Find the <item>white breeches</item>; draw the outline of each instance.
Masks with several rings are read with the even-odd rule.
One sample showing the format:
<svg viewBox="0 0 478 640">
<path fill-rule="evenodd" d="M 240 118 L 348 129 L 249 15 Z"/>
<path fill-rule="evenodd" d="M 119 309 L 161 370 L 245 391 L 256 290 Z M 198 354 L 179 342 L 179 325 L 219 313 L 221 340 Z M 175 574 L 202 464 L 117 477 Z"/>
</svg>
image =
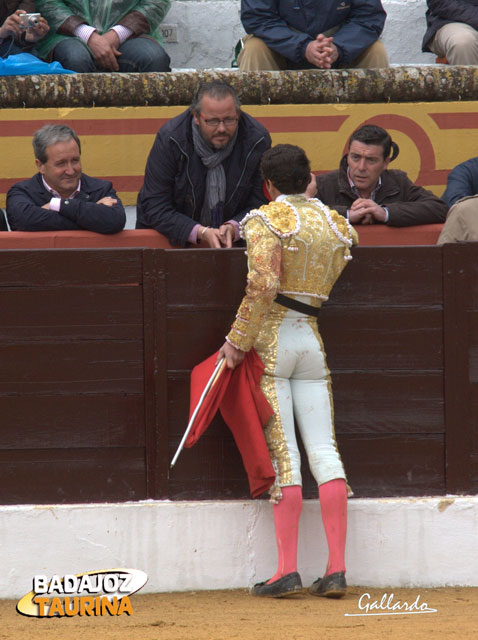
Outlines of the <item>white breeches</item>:
<svg viewBox="0 0 478 640">
<path fill-rule="evenodd" d="M 335 439 L 333 420 L 333 405 L 329 371 L 327 367 L 322 342 L 317 329 L 317 321 L 311 317 L 275 305 L 260 334 L 255 346 L 266 367 L 260 385 L 276 413 L 265 426 L 265 434 L 274 467 L 276 471 L 276 486 L 302 485 L 301 464 L 295 429 L 296 422 L 307 454 L 311 472 L 319 485 L 334 479 L 346 477 Z"/>
</svg>

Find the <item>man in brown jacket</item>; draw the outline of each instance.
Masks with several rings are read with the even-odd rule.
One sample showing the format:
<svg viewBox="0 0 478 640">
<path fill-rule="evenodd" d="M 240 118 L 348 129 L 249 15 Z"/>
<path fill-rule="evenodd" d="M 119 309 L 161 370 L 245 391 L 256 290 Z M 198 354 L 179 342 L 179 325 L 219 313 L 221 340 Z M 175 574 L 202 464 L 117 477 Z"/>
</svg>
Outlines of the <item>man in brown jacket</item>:
<svg viewBox="0 0 478 640">
<path fill-rule="evenodd" d="M 339 170 L 317 176 L 317 197 L 329 207 L 336 210 L 353 224 L 387 224 L 391 226 L 406 226 L 445 222 L 448 206 L 430 191 L 414 184 L 402 170 L 388 170 L 389 163 L 398 156 L 399 149 L 386 130 L 374 125 L 365 125 L 354 132 L 350 138 L 348 154 L 342 158 Z"/>
<path fill-rule="evenodd" d="M 36 0 L 36 7 L 49 22 L 51 29 L 49 35 L 39 45 L 38 49 L 41 56 L 48 60 L 52 59 L 61 63 L 63 67 L 81 73 L 90 73 L 98 71 L 143 72 L 161 72 L 170 70 L 170 58 L 161 45 L 161 23 L 170 6 L 170 0 L 67 0 Z"/>
</svg>

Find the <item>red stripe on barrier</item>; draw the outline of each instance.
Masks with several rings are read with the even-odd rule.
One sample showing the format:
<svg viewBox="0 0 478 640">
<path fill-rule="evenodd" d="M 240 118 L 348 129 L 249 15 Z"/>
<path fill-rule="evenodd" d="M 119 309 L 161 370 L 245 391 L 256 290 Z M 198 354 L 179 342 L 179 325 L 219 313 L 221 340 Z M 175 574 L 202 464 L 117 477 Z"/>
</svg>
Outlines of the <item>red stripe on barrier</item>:
<svg viewBox="0 0 478 640">
<path fill-rule="evenodd" d="M 45 124 L 65 124 L 73 128 L 79 136 L 86 135 L 124 135 L 147 134 L 156 134 L 160 127 L 168 120 L 167 118 L 125 119 L 67 119 L 65 120 L 52 118 L 53 119 L 26 120 L 24 121 L 0 121 L 0 137 L 30 137 L 40 128 Z"/>
<path fill-rule="evenodd" d="M 272 117 L 257 117 L 256 119 L 271 133 L 305 132 L 317 132 L 338 131 L 345 121 L 350 117 L 346 115 L 340 116 L 294 116 Z"/>
<path fill-rule="evenodd" d="M 69 119 L 61 120 L 52 118 L 48 119 L 8 121 L 0 121 L 0 137 L 14 137 L 32 136 L 35 131 L 45 124 L 50 123 L 62 123 L 72 127 L 78 135 L 118 135 L 155 134 L 163 124 L 167 122 L 167 118 L 90 119 Z M 342 115 L 340 116 L 292 116 L 256 118 L 272 133 L 303 132 L 313 132 L 338 131 L 342 125 L 349 116 Z"/>
<path fill-rule="evenodd" d="M 448 176 L 451 170 L 449 169 L 444 169 L 440 170 L 436 169 L 427 170 L 428 169 L 420 171 L 420 185 L 446 185 Z"/>
<path fill-rule="evenodd" d="M 478 113 L 454 113 L 430 113 L 428 114 L 441 130 L 460 129 L 478 129 Z"/>
<path fill-rule="evenodd" d="M 143 185 L 144 177 L 142 174 L 141 176 L 100 176 L 100 179 L 108 180 L 112 182 L 116 191 L 121 191 L 138 192 Z"/>
</svg>

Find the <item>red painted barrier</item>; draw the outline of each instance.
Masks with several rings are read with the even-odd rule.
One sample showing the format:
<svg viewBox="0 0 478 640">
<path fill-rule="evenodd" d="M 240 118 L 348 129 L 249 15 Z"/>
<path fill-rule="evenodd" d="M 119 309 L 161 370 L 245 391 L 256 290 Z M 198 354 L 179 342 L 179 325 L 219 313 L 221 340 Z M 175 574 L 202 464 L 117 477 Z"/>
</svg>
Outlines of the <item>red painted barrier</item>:
<svg viewBox="0 0 478 640">
<path fill-rule="evenodd" d="M 0 232 L 0 249 L 22 249 L 69 248 L 120 248 L 135 247 L 158 248 L 174 248 L 163 235 L 153 230 L 126 230 L 116 234 L 106 235 L 86 231 L 28 232 Z M 358 225 L 356 228 L 358 232 L 361 246 L 404 246 L 435 245 L 442 229 L 443 224 L 431 224 L 408 227 L 391 227 L 384 225 Z"/>
</svg>

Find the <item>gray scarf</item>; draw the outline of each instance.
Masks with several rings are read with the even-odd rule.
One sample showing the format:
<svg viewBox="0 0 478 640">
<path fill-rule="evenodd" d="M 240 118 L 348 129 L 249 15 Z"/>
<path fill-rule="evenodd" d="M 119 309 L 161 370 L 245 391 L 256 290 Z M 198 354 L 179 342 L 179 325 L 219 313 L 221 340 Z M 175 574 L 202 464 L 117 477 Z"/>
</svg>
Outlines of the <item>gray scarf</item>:
<svg viewBox="0 0 478 640">
<path fill-rule="evenodd" d="M 226 179 L 224 170 L 222 163 L 231 153 L 237 138 L 238 128 L 233 137 L 224 149 L 216 150 L 212 149 L 204 140 L 197 125 L 192 121 L 192 129 L 194 149 L 204 165 L 207 169 L 207 173 L 205 195 L 200 217 L 200 223 L 205 226 L 211 226 L 218 228 L 224 222 L 224 209 L 226 190 Z"/>
</svg>

